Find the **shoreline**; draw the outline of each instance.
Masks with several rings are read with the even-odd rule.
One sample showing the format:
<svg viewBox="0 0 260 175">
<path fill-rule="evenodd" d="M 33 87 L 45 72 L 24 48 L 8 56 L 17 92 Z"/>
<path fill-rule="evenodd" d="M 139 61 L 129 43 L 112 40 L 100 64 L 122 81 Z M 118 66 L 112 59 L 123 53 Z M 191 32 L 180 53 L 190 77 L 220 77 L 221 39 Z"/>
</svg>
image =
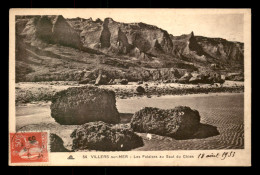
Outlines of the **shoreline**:
<svg viewBox="0 0 260 175">
<path fill-rule="evenodd" d="M 244 92 L 213 92 L 209 93 L 204 93 L 188 94 L 184 94 L 172 95 L 170 94 L 158 96 L 156 95 L 151 95 L 151 98 L 156 99 L 156 98 L 160 99 L 171 98 L 175 97 L 173 98 L 189 97 L 208 97 L 213 96 L 211 97 L 216 96 L 224 96 L 244 94 Z M 124 98 L 127 99 L 143 99 L 143 98 L 147 99 L 148 97 L 144 95 L 145 96 L 132 97 Z M 117 99 L 123 100 L 125 99 L 120 99 L 122 98 L 117 97 Z"/>
<path fill-rule="evenodd" d="M 127 85 L 101 85 L 96 87 L 114 91 L 117 99 L 126 99 L 149 98 L 155 98 L 169 96 L 179 97 L 195 95 L 205 95 L 216 94 L 214 95 L 223 94 L 244 93 L 244 86 L 243 82 L 233 82 L 229 81 L 221 85 L 217 84 L 213 85 L 204 84 L 198 85 L 191 84 L 165 83 L 146 82 L 146 83 L 140 85 L 135 82 L 131 82 Z M 75 82 L 22 82 L 15 84 L 15 99 L 16 105 L 26 103 L 45 101 L 51 101 L 55 93 L 66 89 L 72 87 L 93 86 L 95 85 L 80 85 Z M 141 94 L 136 92 L 136 88 L 141 85 L 145 90 L 145 92 Z"/>
<path fill-rule="evenodd" d="M 161 99 L 178 98 L 183 98 L 202 97 L 206 97 L 223 96 L 241 95 L 245 94 L 243 93 L 245 92 L 219 92 L 215 93 L 214 92 L 210 93 L 207 93 L 209 94 L 203 93 L 193 94 L 175 95 L 163 95 L 158 97 L 157 95 L 151 95 L 151 98 L 154 99 Z M 30 101 L 32 102 L 24 103 L 17 103 L 16 105 L 17 107 L 30 106 L 44 106 L 48 105 L 47 106 L 51 104 L 51 101 Z M 125 100 L 129 100 L 146 99 L 150 99 L 146 96 L 138 96 L 134 97 L 123 98 L 116 97 L 117 102 L 118 101 Z"/>
<path fill-rule="evenodd" d="M 221 87 L 217 88 L 192 88 L 180 89 L 182 88 L 175 89 L 165 88 L 149 91 L 143 94 L 137 94 L 133 92 L 129 91 L 123 91 L 116 92 L 116 98 L 125 99 L 136 97 L 143 97 L 152 98 L 164 96 L 177 96 L 194 95 L 199 94 L 197 95 L 204 94 L 212 94 L 231 93 L 244 93 L 244 91 L 243 87 L 228 87 L 222 88 L 224 87 Z"/>
</svg>

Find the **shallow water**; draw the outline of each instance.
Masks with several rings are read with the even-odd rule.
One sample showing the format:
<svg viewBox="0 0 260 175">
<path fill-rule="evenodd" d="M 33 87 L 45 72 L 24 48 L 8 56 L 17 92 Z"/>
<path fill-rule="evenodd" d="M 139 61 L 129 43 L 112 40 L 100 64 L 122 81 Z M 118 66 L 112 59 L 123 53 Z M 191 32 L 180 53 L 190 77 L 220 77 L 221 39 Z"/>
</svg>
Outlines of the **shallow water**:
<svg viewBox="0 0 260 175">
<path fill-rule="evenodd" d="M 148 98 L 144 97 L 140 98 L 122 99 L 117 99 L 117 107 L 122 116 L 125 116 L 124 122 L 129 122 L 131 118 L 132 114 L 144 107 L 156 107 L 165 109 L 174 108 L 175 106 L 182 105 L 188 106 L 199 111 L 201 118 L 201 123 L 203 123 L 216 126 L 220 134 L 212 137 L 200 139 L 177 140 L 167 137 L 158 136 L 152 134 L 152 139 L 147 139 L 145 133 L 140 134 L 144 140 L 144 146 L 134 150 L 173 150 L 180 149 L 178 150 L 214 149 L 240 149 L 244 148 L 244 93 L 224 94 L 203 94 L 179 96 L 168 96 Z M 65 146 L 71 145 L 70 141 L 67 136 L 76 126 L 66 126 L 57 124 L 50 115 L 50 103 L 45 104 L 36 104 L 16 107 L 16 129 L 20 128 L 24 126 L 28 126 L 27 129 L 34 130 L 37 128 L 48 129 L 57 134 L 64 139 Z M 29 126 L 33 124 L 38 124 L 34 127 Z M 63 131 L 68 130 L 68 133 Z"/>
</svg>

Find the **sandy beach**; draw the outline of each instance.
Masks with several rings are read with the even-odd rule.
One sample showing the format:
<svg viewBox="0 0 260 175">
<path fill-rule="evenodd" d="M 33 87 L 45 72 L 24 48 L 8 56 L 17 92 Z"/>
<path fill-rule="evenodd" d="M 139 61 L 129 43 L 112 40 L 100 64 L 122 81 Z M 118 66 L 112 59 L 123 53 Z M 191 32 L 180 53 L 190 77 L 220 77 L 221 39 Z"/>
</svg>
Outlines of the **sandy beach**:
<svg viewBox="0 0 260 175">
<path fill-rule="evenodd" d="M 151 98 L 143 97 L 135 97 L 124 99 L 118 98 L 116 104 L 121 117 L 121 123 L 129 123 L 134 112 L 135 112 L 146 106 L 155 107 L 166 109 L 172 108 L 179 105 L 183 105 L 188 106 L 199 111 L 201 118 L 201 123 L 209 124 L 217 127 L 220 134 L 216 136 L 200 139 L 176 140 L 172 138 L 152 134 L 152 139 L 148 138 L 146 133 L 136 133 L 144 139 L 144 146 L 133 150 L 187 150 L 210 149 L 244 149 L 244 115 L 243 111 L 244 103 L 243 101 L 244 97 L 244 93 L 212 93 L 208 94 L 174 95 L 176 96 L 170 95 L 158 97 L 155 96 Z M 74 129 L 78 127 L 77 125 L 61 125 L 55 122 L 50 113 L 50 102 L 35 102 L 31 103 L 27 103 L 16 105 L 16 129 L 20 131 L 41 130 L 48 130 L 52 133 L 55 133 L 63 139 L 64 145 L 67 149 L 71 150 L 72 142 L 70 135 Z"/>
</svg>

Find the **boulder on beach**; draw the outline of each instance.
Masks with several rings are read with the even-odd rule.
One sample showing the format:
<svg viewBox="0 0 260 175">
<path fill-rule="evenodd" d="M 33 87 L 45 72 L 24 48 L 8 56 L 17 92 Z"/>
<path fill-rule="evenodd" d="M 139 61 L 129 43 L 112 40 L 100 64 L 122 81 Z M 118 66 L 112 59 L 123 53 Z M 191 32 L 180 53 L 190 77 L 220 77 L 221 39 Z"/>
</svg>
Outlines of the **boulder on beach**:
<svg viewBox="0 0 260 175">
<path fill-rule="evenodd" d="M 179 80 L 178 78 L 178 83 L 182 83 L 183 84 L 188 83 L 190 78 L 192 77 L 191 73 L 185 73 L 185 75 L 183 75 Z"/>
<path fill-rule="evenodd" d="M 203 83 L 203 78 L 205 77 L 201 76 L 203 75 L 197 74 L 193 76 L 189 79 L 189 83 L 194 84 Z"/>
<path fill-rule="evenodd" d="M 122 79 L 114 79 L 113 82 L 113 84 L 120 84 L 121 80 Z"/>
<path fill-rule="evenodd" d="M 172 84 L 173 83 L 177 83 L 178 79 L 175 78 L 170 80 Z"/>
<path fill-rule="evenodd" d="M 68 152 L 69 150 L 64 147 L 64 143 L 62 139 L 57 135 L 52 133 L 50 133 L 50 151 L 53 152 Z"/>
<path fill-rule="evenodd" d="M 194 73 L 190 79 L 189 78 L 189 83 L 194 84 L 203 83 L 207 84 L 220 83 L 224 83 L 224 80 L 222 79 L 220 74 L 202 74 Z"/>
<path fill-rule="evenodd" d="M 237 76 L 233 78 L 233 81 L 244 81 L 244 77 L 242 76 Z"/>
<path fill-rule="evenodd" d="M 205 83 L 212 84 L 214 84 L 214 77 L 210 76 L 205 79 Z"/>
<path fill-rule="evenodd" d="M 122 81 L 120 83 L 124 85 L 127 85 L 128 84 L 128 80 L 126 79 L 122 79 Z"/>
<path fill-rule="evenodd" d="M 183 139 L 190 138 L 198 130 L 200 122 L 200 116 L 198 110 L 193 110 L 189 107 L 183 106 L 179 106 L 172 109 L 167 110 L 149 107 L 146 107 L 135 113 L 131 121 L 131 127 L 135 132 L 150 133 L 159 135 L 172 137 L 176 139 Z"/>
<path fill-rule="evenodd" d="M 171 80 L 168 79 L 168 80 L 163 81 L 163 83 L 168 84 L 166 83 L 171 83 Z"/>
<path fill-rule="evenodd" d="M 90 78 L 86 78 L 86 79 L 79 81 L 79 84 L 87 84 L 92 80 Z"/>
<path fill-rule="evenodd" d="M 118 84 L 127 85 L 128 84 L 128 80 L 126 79 L 114 79 L 113 84 Z"/>
<path fill-rule="evenodd" d="M 224 79 L 220 79 L 218 82 L 218 83 L 223 84 L 225 83 L 225 80 Z"/>
<path fill-rule="evenodd" d="M 108 84 L 108 80 L 107 76 L 100 73 L 97 78 L 95 82 L 95 85 L 104 85 Z"/>
<path fill-rule="evenodd" d="M 52 99 L 51 110 L 51 115 L 55 120 L 57 122 L 61 124 L 74 125 L 78 125 L 83 124 L 87 122 L 98 121 L 103 121 L 109 123 L 118 123 L 120 120 L 119 114 L 116 105 L 115 95 L 114 91 L 102 89 L 96 87 L 88 86 L 82 87 L 73 87 L 56 93 Z"/>
<path fill-rule="evenodd" d="M 141 86 L 139 86 L 136 88 L 136 92 L 140 94 L 144 94 L 145 93 L 145 89 Z"/>
<path fill-rule="evenodd" d="M 111 80 L 107 83 L 110 85 L 114 84 L 113 83 L 113 79 L 109 79 Z"/>
<path fill-rule="evenodd" d="M 142 138 L 133 132 L 130 128 L 123 124 L 118 125 L 114 125 L 108 124 L 100 121 L 98 122 L 93 122 L 87 123 L 74 130 L 71 135 L 71 138 L 73 138 L 73 144 L 72 149 L 75 150 L 82 150 L 87 149 L 91 150 L 112 151 L 124 151 L 133 149 L 139 147 L 143 146 L 143 142 Z"/>
<path fill-rule="evenodd" d="M 228 73 L 225 78 L 226 78 L 226 80 L 240 81 L 244 81 L 244 77 L 243 73 Z"/>
</svg>

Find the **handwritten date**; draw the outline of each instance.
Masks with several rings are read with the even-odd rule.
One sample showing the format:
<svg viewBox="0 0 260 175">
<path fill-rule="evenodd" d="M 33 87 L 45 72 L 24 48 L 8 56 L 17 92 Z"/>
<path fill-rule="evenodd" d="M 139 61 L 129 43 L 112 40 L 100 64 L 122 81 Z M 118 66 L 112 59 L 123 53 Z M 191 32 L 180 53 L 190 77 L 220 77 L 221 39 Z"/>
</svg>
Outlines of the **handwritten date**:
<svg viewBox="0 0 260 175">
<path fill-rule="evenodd" d="M 210 158 L 221 158 L 219 159 L 223 160 L 227 158 L 230 158 L 235 156 L 235 152 L 233 151 L 228 151 L 230 152 L 216 153 L 212 153 L 208 154 L 204 153 L 200 153 L 198 156 L 199 159 Z"/>
</svg>

